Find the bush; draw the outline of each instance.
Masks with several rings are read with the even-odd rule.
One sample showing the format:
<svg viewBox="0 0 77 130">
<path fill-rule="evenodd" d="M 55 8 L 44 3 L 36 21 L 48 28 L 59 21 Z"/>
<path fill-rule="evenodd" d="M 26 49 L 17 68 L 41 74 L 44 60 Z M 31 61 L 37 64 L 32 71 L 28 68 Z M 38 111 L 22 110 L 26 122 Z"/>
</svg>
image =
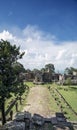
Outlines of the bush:
<svg viewBox="0 0 77 130">
<path fill-rule="evenodd" d="M 70 86 L 71 84 L 71 78 L 70 77 L 65 80 L 65 84 Z"/>
</svg>

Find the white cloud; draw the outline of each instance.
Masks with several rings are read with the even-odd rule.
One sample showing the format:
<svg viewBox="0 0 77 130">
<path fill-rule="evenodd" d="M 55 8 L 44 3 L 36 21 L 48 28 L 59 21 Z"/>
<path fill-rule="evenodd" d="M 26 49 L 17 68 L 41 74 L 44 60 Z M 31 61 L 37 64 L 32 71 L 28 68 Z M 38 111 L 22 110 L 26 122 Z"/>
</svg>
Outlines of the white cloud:
<svg viewBox="0 0 77 130">
<path fill-rule="evenodd" d="M 32 38 L 28 37 L 26 41 L 28 42 L 32 42 Z"/>
<path fill-rule="evenodd" d="M 72 56 L 73 57 L 77 57 L 77 53 L 73 53 Z"/>
<path fill-rule="evenodd" d="M 67 50 L 63 49 L 59 51 L 57 56 L 56 59 L 56 60 L 60 60 L 62 58 L 66 51 Z"/>
<path fill-rule="evenodd" d="M 73 66 L 75 62 L 75 59 L 73 57 L 70 61 L 70 65 Z"/>
<path fill-rule="evenodd" d="M 0 33 L 0 39 L 2 39 L 7 40 L 5 39 L 9 40 L 12 40 L 13 38 L 12 34 L 5 30 L 4 29 L 2 33 Z"/>
<path fill-rule="evenodd" d="M 63 70 L 64 68 L 72 66 L 77 68 L 77 41 L 70 41 L 68 42 L 66 41 L 59 44 L 57 44 L 56 39 L 56 37 L 50 34 L 48 34 L 42 31 L 36 26 L 34 26 L 28 25 L 25 29 L 21 30 L 19 29 L 17 28 L 12 30 L 14 31 L 10 33 L 9 30 L 2 30 L 4 31 L 0 33 L 0 39 L 8 40 L 13 44 L 17 44 L 15 45 L 20 46 L 21 50 L 21 51 L 25 51 L 25 54 L 23 58 L 20 62 L 26 67 L 24 68 L 28 68 L 32 69 L 37 67 L 38 69 L 43 67 L 48 63 L 53 63 L 55 66 L 56 70 Z M 16 30 L 20 30 L 17 34 L 17 31 Z"/>
</svg>

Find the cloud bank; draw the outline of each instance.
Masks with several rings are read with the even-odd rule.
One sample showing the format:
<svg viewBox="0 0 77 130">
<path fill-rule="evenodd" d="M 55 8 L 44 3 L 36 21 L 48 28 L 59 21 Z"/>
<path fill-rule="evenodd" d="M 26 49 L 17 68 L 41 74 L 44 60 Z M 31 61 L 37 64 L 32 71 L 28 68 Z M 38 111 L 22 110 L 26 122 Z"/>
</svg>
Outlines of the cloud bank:
<svg viewBox="0 0 77 130">
<path fill-rule="evenodd" d="M 0 39 L 8 40 L 9 41 L 13 44 L 15 44 L 21 48 L 21 51 L 25 51 L 25 53 L 24 57 L 20 61 L 24 66 L 27 70 L 27 68 L 32 69 L 37 68 L 39 69 L 45 66 L 45 64 L 52 63 L 54 64 L 55 68 L 57 71 L 61 71 L 65 69 L 66 67 L 70 67 L 72 66 L 77 68 L 77 41 L 69 41 L 61 42 L 57 41 L 57 39 L 54 35 L 46 33 L 41 30 L 36 26 L 34 26 L 28 25 L 27 27 L 22 30 L 18 28 L 14 28 L 11 32 L 8 30 L 4 30 L 1 32 L 0 33 Z"/>
</svg>

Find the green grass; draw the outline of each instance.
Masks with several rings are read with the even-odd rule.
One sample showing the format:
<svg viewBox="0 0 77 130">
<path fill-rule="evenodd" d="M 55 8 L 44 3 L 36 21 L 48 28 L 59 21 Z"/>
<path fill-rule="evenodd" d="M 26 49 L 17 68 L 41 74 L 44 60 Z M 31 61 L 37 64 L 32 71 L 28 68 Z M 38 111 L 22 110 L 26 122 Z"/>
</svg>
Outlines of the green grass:
<svg viewBox="0 0 77 130">
<path fill-rule="evenodd" d="M 76 85 L 76 89 L 73 89 L 72 85 L 71 87 L 67 86 L 62 86 L 64 87 L 61 89 L 59 89 L 59 91 L 63 96 L 66 100 L 71 106 L 76 113 L 77 111 L 77 87 Z M 67 88 L 67 90 L 63 88 L 68 87 Z"/>
<path fill-rule="evenodd" d="M 59 105 L 60 105 L 63 107 L 63 112 L 64 112 L 66 117 L 70 120 L 75 121 L 77 121 L 77 117 L 71 112 L 73 111 L 69 111 L 71 110 L 67 107 L 66 106 L 63 101 L 62 101 L 58 95 L 55 91 L 55 88 L 59 89 L 58 90 L 69 104 L 70 104 L 74 111 L 77 112 L 77 86 L 62 86 L 54 84 L 45 84 L 41 86 L 46 87 L 50 86 L 51 88 L 52 96 L 51 94 L 50 99 L 51 109 L 53 113 L 55 112 L 59 112 L 60 110 Z M 22 111 L 24 107 L 26 104 L 27 91 L 25 91 L 22 96 L 22 97 L 24 100 L 22 101 L 22 105 L 20 105 L 20 101 L 18 101 L 18 107 L 19 111 Z M 5 108 L 7 109 L 8 106 L 11 101 L 11 100 L 15 99 L 15 97 L 13 94 L 12 97 L 6 101 L 6 104 Z M 26 82 L 23 84 L 25 84 L 31 88 L 32 87 L 37 86 L 35 85 L 31 82 Z M 14 114 L 15 112 L 16 114 L 16 108 L 15 106 L 12 108 Z M 57 101 L 54 100 L 54 96 L 57 100 Z M 58 105 L 56 104 L 60 104 Z M 1 112 L 0 114 L 1 116 Z M 8 115 L 9 117 L 9 114 Z"/>
<path fill-rule="evenodd" d="M 54 84 L 52 84 L 51 87 L 51 91 L 56 89 L 55 88 L 59 89 L 58 90 L 69 104 L 73 109 L 76 113 L 77 111 L 77 86 L 62 86 Z M 64 105 L 66 104 L 59 98 L 61 97 L 58 97 L 58 93 L 54 91 L 55 93 L 53 93 L 55 97 L 56 99 L 57 97 L 57 100 L 59 103 L 63 108 L 62 109 L 65 114 L 65 115 L 68 119 L 73 121 L 77 121 L 77 116 L 66 106 L 68 105 Z"/>
<path fill-rule="evenodd" d="M 69 104 L 70 106 L 71 104 L 71 106 L 75 111 L 76 113 L 77 111 L 77 86 L 61 86 L 54 83 L 55 84 L 44 84 L 43 87 L 47 87 L 50 86 L 50 91 L 52 94 L 54 98 L 54 99 L 51 97 L 51 103 L 53 104 L 53 108 L 52 109 L 54 108 L 55 113 L 57 109 L 58 112 L 61 111 L 60 108 L 60 106 L 62 106 L 62 110 L 68 120 L 73 121 L 77 121 L 77 116 L 75 116 L 75 114 L 71 111 L 60 97 L 58 93 L 56 91 L 55 93 L 55 88 L 59 89 L 58 90 Z M 53 100 L 55 99 L 56 97 L 56 100 Z"/>
<path fill-rule="evenodd" d="M 26 82 L 23 84 L 25 84 L 30 87 L 34 87 L 36 85 L 32 83 L 34 82 Z"/>
<path fill-rule="evenodd" d="M 59 107 L 55 101 L 52 95 L 49 93 L 49 100 L 50 104 L 49 105 L 52 115 L 55 114 L 55 113 L 60 111 Z M 50 85 L 51 87 L 51 83 L 47 83 L 40 86 L 45 87 L 47 87 L 47 89 Z"/>
<path fill-rule="evenodd" d="M 50 99 L 51 105 L 51 110 L 53 113 L 56 112 L 60 112 L 60 110 L 58 106 L 53 97 L 49 97 L 52 99 Z"/>
</svg>

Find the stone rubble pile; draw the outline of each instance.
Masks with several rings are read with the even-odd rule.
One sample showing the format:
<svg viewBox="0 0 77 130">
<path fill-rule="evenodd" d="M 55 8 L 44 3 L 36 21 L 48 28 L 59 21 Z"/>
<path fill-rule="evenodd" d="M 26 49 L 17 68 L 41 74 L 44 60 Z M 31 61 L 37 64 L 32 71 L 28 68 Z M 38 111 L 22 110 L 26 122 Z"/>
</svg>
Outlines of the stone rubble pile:
<svg viewBox="0 0 77 130">
<path fill-rule="evenodd" d="M 4 130 L 34 130 L 35 125 L 36 126 L 39 127 L 37 126 L 41 127 L 46 123 L 51 123 L 54 127 L 55 125 L 54 130 L 57 130 L 56 127 L 58 128 L 60 126 L 56 126 L 58 125 L 62 126 L 61 125 L 66 126 L 66 128 L 69 128 L 64 130 L 69 130 L 70 123 L 69 125 L 65 118 L 63 114 L 61 113 L 56 113 L 56 116 L 51 118 L 45 118 L 39 115 L 40 114 L 34 114 L 32 117 L 31 114 L 28 112 L 18 112 L 16 115 L 14 120 L 10 122 L 5 124 L 4 126 Z"/>
</svg>

